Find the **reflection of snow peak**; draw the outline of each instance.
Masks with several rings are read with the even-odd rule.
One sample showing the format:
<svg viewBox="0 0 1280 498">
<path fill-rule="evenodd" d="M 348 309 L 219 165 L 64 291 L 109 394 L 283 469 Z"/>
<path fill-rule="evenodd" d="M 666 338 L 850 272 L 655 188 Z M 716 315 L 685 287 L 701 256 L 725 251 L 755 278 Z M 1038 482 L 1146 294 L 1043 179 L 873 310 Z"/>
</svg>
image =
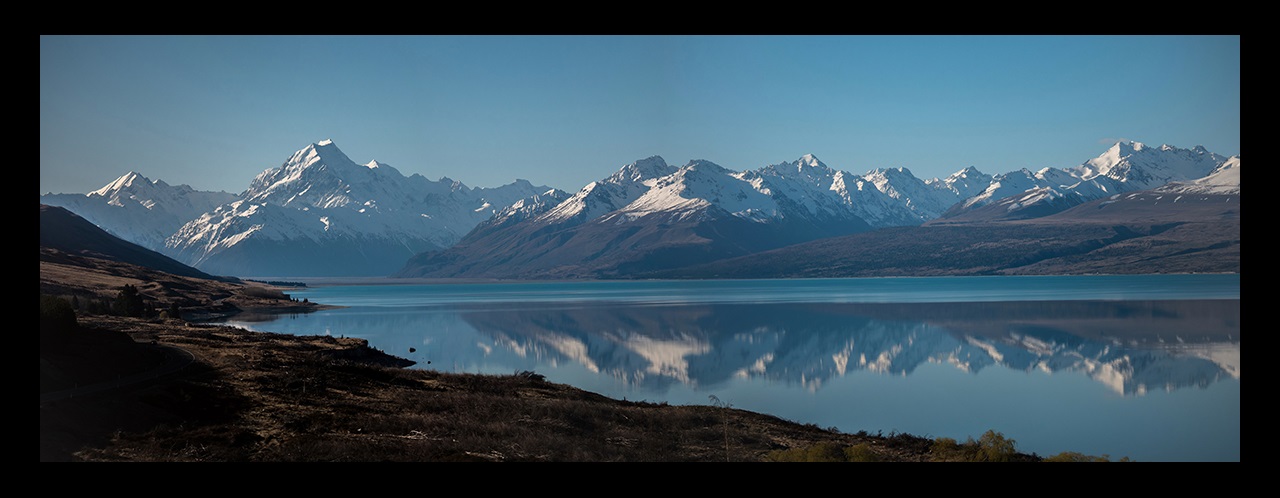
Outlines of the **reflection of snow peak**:
<svg viewBox="0 0 1280 498">
<path fill-rule="evenodd" d="M 706 354 L 711 351 L 711 346 L 703 341 L 691 337 L 677 338 L 673 340 L 656 340 L 652 338 L 634 334 L 627 334 L 626 347 L 647 360 L 649 365 L 645 372 L 656 375 L 668 377 L 687 384 L 697 384 L 689 373 L 688 357 Z"/>
<path fill-rule="evenodd" d="M 1000 335 L 959 333 L 952 327 L 940 328 L 914 318 L 870 319 L 846 312 L 814 313 L 818 309 L 841 310 L 848 305 L 835 304 L 679 305 L 583 306 L 570 309 L 525 309 L 517 313 L 498 311 L 466 315 L 478 332 L 498 331 L 512 351 L 539 350 L 618 378 L 659 385 L 672 382 L 707 388 L 732 379 L 764 379 L 801 385 L 815 391 L 832 378 L 859 371 L 905 377 L 923 364 L 942 364 L 973 374 L 994 366 L 1027 372 L 1077 372 L 1123 395 L 1140 395 L 1153 388 L 1165 389 L 1205 385 L 1221 378 L 1239 378 L 1239 343 L 1235 342 L 1176 341 L 1158 342 L 1151 339 L 1099 342 L 1055 330 L 1056 324 L 1090 323 L 1090 330 L 1166 331 L 1187 312 L 1213 318 L 1192 327 L 1209 337 L 1222 336 L 1213 328 L 1236 327 L 1230 302 L 1212 302 L 1179 312 L 1181 303 L 1162 304 L 1149 312 L 1154 321 L 1135 321 L 1135 317 L 1117 318 L 1120 308 L 1133 315 L 1133 306 L 1087 301 L 1079 304 L 1015 302 L 1001 309 L 1036 323 L 1035 332 L 1015 330 L 1017 325 Z M 913 306 L 904 316 L 936 315 L 939 310 L 961 310 L 974 304 L 931 303 Z M 566 325 L 592 323 L 591 330 L 579 330 Z M 554 328 L 530 327 L 541 323 L 558 325 Z M 1061 314 L 1041 316 L 1042 309 Z"/>
</svg>

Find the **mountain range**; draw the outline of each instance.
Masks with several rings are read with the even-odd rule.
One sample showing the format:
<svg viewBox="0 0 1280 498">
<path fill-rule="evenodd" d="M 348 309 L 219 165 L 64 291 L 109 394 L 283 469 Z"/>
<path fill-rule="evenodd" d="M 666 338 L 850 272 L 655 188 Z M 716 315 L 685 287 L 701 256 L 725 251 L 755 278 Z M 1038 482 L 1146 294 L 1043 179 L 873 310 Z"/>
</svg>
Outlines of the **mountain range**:
<svg viewBox="0 0 1280 498">
<path fill-rule="evenodd" d="M 832 169 L 813 156 L 739 173 L 699 159 L 676 169 L 655 156 L 627 165 L 609 177 L 590 184 L 563 201 L 524 206 L 518 223 L 498 216 L 482 224 L 450 248 L 416 255 L 394 276 L 445 278 L 748 278 L 1081 272 L 1238 271 L 1239 157 L 1223 157 L 1202 148 L 1148 147 L 1138 142 L 1118 142 L 1102 154 L 1073 168 L 1024 170 L 990 176 L 970 167 L 942 179 L 919 180 L 905 168 L 877 169 L 860 176 Z M 1141 199 L 1163 199 L 1154 188 L 1202 193 L 1146 211 L 1147 219 L 1135 219 Z M 1133 264 L 1150 245 L 1175 257 Z M 1107 250 L 1119 247 L 1137 256 L 1109 259 Z M 1092 201 L 1107 207 L 1102 214 L 1084 206 Z M 1205 231 L 1184 223 L 1193 221 L 1212 225 Z M 1135 245 L 1133 239 L 1166 236 Z M 1117 196 L 1151 191 L 1153 196 Z"/>
<path fill-rule="evenodd" d="M 1036 255 L 1065 255 L 1171 231 L 1193 219 L 1202 224 L 1212 207 L 1230 206 L 1212 241 L 1199 241 L 1235 255 L 1215 270 L 1238 271 L 1239 156 L 1223 157 L 1198 146 L 1191 149 L 1119 141 L 1097 157 L 1070 168 L 1047 168 L 988 175 L 971 166 L 947 177 L 921 180 L 905 168 L 878 169 L 859 175 L 833 169 L 812 155 L 747 171 L 732 171 L 707 160 L 694 160 L 676 168 L 657 155 L 637 161 L 572 193 L 520 180 L 497 188 L 471 188 L 445 177 L 435 182 L 416 174 L 407 177 L 383 162 L 357 164 L 326 139 L 298 150 L 278 168 L 263 171 L 239 194 L 198 191 L 184 185 L 175 187 L 131 173 L 90 194 L 42 194 L 40 203 L 65 207 L 111 233 L 211 274 L 250 276 L 363 276 L 505 278 L 601 278 L 709 276 L 762 277 L 798 275 L 775 263 L 778 258 L 807 266 L 799 275 L 848 275 L 835 260 L 862 259 L 884 264 L 883 271 L 949 273 L 879 260 L 904 253 L 897 245 L 953 239 L 949 232 L 963 233 L 977 255 L 982 252 L 981 232 L 987 230 L 990 265 L 932 258 L 936 267 L 956 266 L 959 273 L 1017 272 L 1032 266 Z M 858 237 L 893 238 L 893 247 L 866 243 Z M 1185 260 L 1194 260 L 1194 244 L 1181 248 Z M 1167 270 L 1207 271 L 1196 264 Z M 1074 272 L 1068 265 L 1041 265 Z M 810 249 L 786 254 L 793 247 Z"/>
<path fill-rule="evenodd" d="M 446 177 L 435 182 L 417 174 L 406 177 L 390 165 L 374 161 L 361 165 L 351 160 L 329 139 L 299 149 L 279 167 L 262 172 L 239 194 L 197 191 L 185 185 L 172 187 L 131 172 L 103 188 L 87 194 L 42 194 L 41 203 L 67 208 L 116 235 L 213 274 L 244 276 L 355 276 L 386 275 L 401 267 L 415 253 L 450 246 L 481 221 L 520 199 L 554 190 L 521 180 L 497 188 L 472 188 Z"/>
</svg>

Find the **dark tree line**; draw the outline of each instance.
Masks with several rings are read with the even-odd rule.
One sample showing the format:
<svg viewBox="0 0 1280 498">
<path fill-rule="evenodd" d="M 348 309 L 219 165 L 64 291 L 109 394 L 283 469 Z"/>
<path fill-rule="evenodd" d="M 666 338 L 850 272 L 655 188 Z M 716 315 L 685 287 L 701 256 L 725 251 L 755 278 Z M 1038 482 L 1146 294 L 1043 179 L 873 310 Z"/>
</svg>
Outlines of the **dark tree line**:
<svg viewBox="0 0 1280 498">
<path fill-rule="evenodd" d="M 136 287 L 132 285 L 125 284 L 112 304 L 112 312 L 116 315 L 134 317 L 142 317 L 148 314 L 148 308 L 146 307 L 142 296 Z"/>
<path fill-rule="evenodd" d="M 99 315 L 111 315 L 135 317 L 154 317 L 157 313 L 155 309 L 148 305 L 147 300 L 135 285 L 126 284 L 119 291 L 114 299 L 88 299 L 83 302 L 79 296 L 72 296 L 68 299 L 60 297 L 41 295 L 41 318 L 43 323 L 46 317 L 46 306 L 56 306 L 48 299 L 56 299 L 62 302 L 56 305 L 60 311 L 64 305 L 73 314 L 77 312 L 82 312 Z M 174 317 L 178 316 L 178 305 L 175 301 L 165 312 Z"/>
</svg>

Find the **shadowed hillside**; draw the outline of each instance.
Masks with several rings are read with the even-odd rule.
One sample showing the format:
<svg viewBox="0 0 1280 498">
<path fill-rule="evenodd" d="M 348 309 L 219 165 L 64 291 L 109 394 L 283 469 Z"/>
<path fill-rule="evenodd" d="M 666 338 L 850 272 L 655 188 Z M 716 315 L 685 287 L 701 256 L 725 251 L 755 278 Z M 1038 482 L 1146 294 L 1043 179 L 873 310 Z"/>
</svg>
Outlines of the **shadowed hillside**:
<svg viewBox="0 0 1280 498">
<path fill-rule="evenodd" d="M 39 226 L 40 246 L 62 253 L 67 257 L 48 256 L 50 261 L 65 262 L 71 257 L 78 256 L 90 257 L 145 267 L 179 276 L 232 281 L 238 279 L 213 276 L 146 248 L 121 239 L 110 234 L 65 208 L 41 204 Z"/>
<path fill-rule="evenodd" d="M 998 220 L 998 210 L 974 211 L 964 218 L 939 220 L 917 227 L 900 227 L 825 239 L 673 271 L 646 273 L 638 276 L 652 278 L 765 278 L 1008 275 L 1131 274 L 1179 273 L 1238 273 L 1240 269 L 1240 195 L 1183 195 L 1144 191 L 1085 203 L 1046 217 L 1022 220 Z M 997 219 L 979 217 L 984 211 Z"/>
</svg>

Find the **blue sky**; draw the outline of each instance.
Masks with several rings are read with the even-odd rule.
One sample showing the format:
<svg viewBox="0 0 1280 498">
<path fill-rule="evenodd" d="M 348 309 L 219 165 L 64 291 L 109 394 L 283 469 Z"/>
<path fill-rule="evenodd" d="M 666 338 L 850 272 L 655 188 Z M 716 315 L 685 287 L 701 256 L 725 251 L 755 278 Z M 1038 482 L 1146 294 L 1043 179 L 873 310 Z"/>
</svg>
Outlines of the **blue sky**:
<svg viewBox="0 0 1280 498">
<path fill-rule="evenodd" d="M 472 187 L 501 185 L 519 178 L 573 192 L 641 158 L 659 154 L 673 166 L 702 158 L 734 170 L 753 169 L 814 154 L 830 167 L 859 174 L 875 168 L 905 167 L 921 178 L 942 177 L 971 165 L 991 175 L 1023 168 L 1072 167 L 1098 155 L 1118 139 L 1190 148 L 1198 144 L 1225 156 L 1240 154 L 1240 37 L 1236 35 L 1016 36 L 915 36 L 638 36 L 42 36 L 40 42 L 40 193 L 81 193 L 95 190 L 129 171 L 202 190 L 243 191 L 257 173 L 280 166 L 295 150 L 328 138 L 359 164 L 373 159 L 434 180 L 446 176 Z"/>
</svg>

